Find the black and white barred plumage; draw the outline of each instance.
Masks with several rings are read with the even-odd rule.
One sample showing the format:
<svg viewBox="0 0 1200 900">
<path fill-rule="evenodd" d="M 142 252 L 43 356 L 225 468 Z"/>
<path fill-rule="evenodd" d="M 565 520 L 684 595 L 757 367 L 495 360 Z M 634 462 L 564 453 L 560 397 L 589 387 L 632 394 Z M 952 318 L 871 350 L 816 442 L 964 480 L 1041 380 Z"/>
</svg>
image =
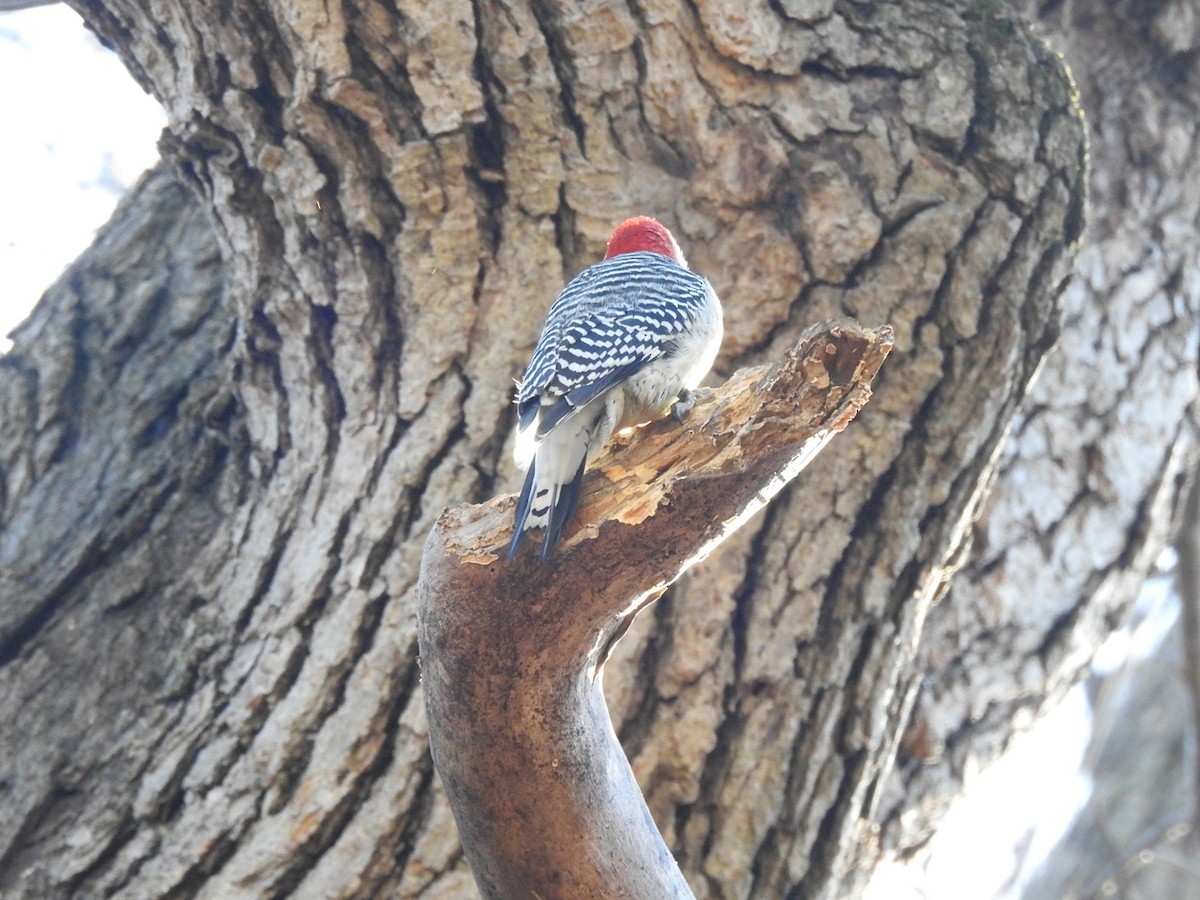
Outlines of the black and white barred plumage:
<svg viewBox="0 0 1200 900">
<path fill-rule="evenodd" d="M 543 526 L 542 559 L 550 553 L 576 508 L 585 466 L 600 454 L 614 431 L 660 417 L 702 380 L 715 359 L 723 333 L 721 305 L 708 280 L 690 271 L 669 230 L 650 218 L 638 217 L 621 224 L 610 239 L 607 258 L 583 271 L 564 288 L 552 306 L 518 391 L 517 464 L 528 471 L 517 505 L 515 530 L 508 556 L 516 553 L 526 530 Z"/>
</svg>

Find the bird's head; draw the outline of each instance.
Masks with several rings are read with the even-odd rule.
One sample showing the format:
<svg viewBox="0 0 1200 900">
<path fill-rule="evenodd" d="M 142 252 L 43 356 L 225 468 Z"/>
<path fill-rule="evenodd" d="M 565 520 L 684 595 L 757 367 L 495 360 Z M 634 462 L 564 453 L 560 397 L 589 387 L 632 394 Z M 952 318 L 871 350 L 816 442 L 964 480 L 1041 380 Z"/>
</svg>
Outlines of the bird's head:
<svg viewBox="0 0 1200 900">
<path fill-rule="evenodd" d="M 614 230 L 607 244 L 605 260 L 624 253 L 643 251 L 658 253 L 673 260 L 686 268 L 687 263 L 678 244 L 669 230 L 655 219 L 645 216 L 637 216 L 624 221 Z"/>
</svg>

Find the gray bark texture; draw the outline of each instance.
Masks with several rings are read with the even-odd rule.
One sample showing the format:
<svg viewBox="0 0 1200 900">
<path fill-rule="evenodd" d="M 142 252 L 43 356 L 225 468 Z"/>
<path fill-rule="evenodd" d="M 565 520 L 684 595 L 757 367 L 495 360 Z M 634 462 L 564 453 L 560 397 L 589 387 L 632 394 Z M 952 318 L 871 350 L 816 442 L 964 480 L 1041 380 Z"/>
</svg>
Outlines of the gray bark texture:
<svg viewBox="0 0 1200 900">
<path fill-rule="evenodd" d="M 727 335 L 715 379 L 783 356 L 810 322 L 843 315 L 895 329 L 895 347 L 859 420 L 787 490 L 635 621 L 607 667 L 608 708 L 659 828 L 697 897 L 838 897 L 860 889 L 883 848 L 919 848 L 968 756 L 998 750 L 1018 716 L 1070 682 L 1164 540 L 1189 435 L 1178 414 L 1195 396 L 1195 310 L 1193 132 L 1179 122 L 1187 101 L 1134 68 L 1110 90 L 1132 51 L 1103 13 L 1051 23 L 1110 44 L 1095 70 L 1076 68 L 1085 104 L 1095 106 L 1093 248 L 1072 259 L 1084 222 L 1084 126 L 1061 60 L 1008 5 L 989 2 L 585 2 L 251 2 L 235 4 L 82 0 L 73 4 L 168 111 L 163 163 L 134 189 L 92 248 L 46 295 L 0 367 L 0 895 L 19 897 L 471 897 L 475 890 L 430 753 L 417 650 L 416 585 L 424 540 L 443 509 L 513 491 L 511 392 L 556 290 L 600 254 L 612 225 L 634 212 L 662 217 L 725 301 Z"/>
<path fill-rule="evenodd" d="M 1180 492 L 1196 448 L 1197 336 L 1200 307 L 1200 153 L 1198 123 L 1200 20 L 1193 2 L 1098 3 L 1078 1 L 1030 7 L 1040 35 L 1066 56 L 1079 91 L 1090 138 L 1089 218 L 1072 282 L 1063 296 L 1062 338 L 1023 404 L 1002 452 L 994 487 L 972 529 L 972 548 L 947 597 L 930 614 L 916 667 L 923 684 L 880 815 L 886 843 L 901 859 L 914 855 L 933 832 L 945 798 L 957 790 L 968 767 L 999 754 L 1014 731 L 1086 673 L 1094 649 L 1126 616 L 1131 602 L 1170 536 Z M 1140 734 L 1144 756 L 1174 761 L 1170 777 L 1188 783 L 1179 727 L 1195 728 L 1189 717 L 1166 728 L 1126 721 L 1119 730 Z M 1147 807 L 1131 816 L 1164 821 L 1150 804 L 1157 790 L 1133 789 L 1135 766 L 1110 754 L 1109 765 L 1093 771 L 1100 794 Z M 1108 861 L 1136 856 L 1146 841 L 1145 834 L 1107 846 Z M 1119 706 L 1095 712 L 1101 723 L 1119 715 Z M 1122 697 L 1126 690 L 1115 684 L 1104 696 Z"/>
</svg>

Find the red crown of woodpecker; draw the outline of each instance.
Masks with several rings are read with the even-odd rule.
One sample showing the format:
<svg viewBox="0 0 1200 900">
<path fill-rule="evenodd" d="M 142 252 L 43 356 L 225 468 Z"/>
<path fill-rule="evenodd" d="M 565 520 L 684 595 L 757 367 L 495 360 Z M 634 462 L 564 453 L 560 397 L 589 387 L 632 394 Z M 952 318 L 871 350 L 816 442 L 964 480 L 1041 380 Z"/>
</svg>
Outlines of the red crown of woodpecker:
<svg viewBox="0 0 1200 900">
<path fill-rule="evenodd" d="M 685 267 L 687 264 L 677 243 L 668 229 L 655 219 L 645 216 L 637 216 L 622 222 L 613 232 L 607 244 L 605 259 L 626 253 L 644 251 L 657 253 L 672 259 Z"/>
</svg>

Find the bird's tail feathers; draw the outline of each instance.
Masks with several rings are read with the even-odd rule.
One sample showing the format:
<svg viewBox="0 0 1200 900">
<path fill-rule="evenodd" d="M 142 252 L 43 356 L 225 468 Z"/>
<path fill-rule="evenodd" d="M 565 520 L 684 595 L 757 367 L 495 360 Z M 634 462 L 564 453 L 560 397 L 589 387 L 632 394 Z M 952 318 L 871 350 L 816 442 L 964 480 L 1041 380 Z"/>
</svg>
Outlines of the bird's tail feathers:
<svg viewBox="0 0 1200 900">
<path fill-rule="evenodd" d="M 540 556 L 544 561 L 553 550 L 577 508 L 586 464 L 589 440 L 593 426 L 589 424 L 577 429 L 560 429 L 547 436 L 536 452 L 530 465 L 517 503 L 514 532 L 508 552 L 510 559 L 516 554 L 527 530 L 540 527 L 545 529 Z"/>
<path fill-rule="evenodd" d="M 557 495 L 550 505 L 540 556 L 543 561 L 547 558 L 558 542 L 565 527 L 572 518 L 578 506 L 586 461 L 581 460 L 573 477 L 567 482 L 557 486 Z"/>
</svg>

